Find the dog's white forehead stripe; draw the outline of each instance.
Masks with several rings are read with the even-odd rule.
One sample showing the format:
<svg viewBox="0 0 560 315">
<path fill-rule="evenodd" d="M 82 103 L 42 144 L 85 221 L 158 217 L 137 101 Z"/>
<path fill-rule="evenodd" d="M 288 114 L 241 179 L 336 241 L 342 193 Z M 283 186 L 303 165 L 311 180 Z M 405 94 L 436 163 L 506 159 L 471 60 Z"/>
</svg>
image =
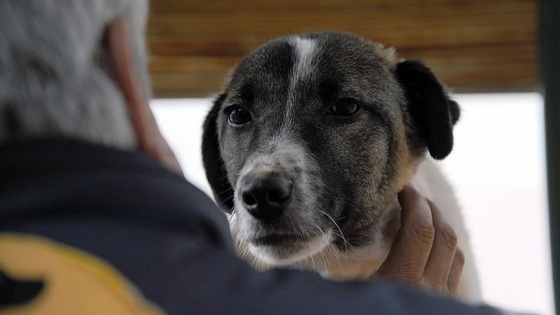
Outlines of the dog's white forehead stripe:
<svg viewBox="0 0 560 315">
<path fill-rule="evenodd" d="M 292 43 L 295 49 L 296 53 L 296 60 L 292 77 L 292 86 L 299 80 L 309 74 L 311 70 L 312 63 L 315 53 L 316 46 L 315 42 L 311 39 L 305 38 L 305 39 L 298 36 L 293 38 Z"/>
<path fill-rule="evenodd" d="M 284 124 L 284 130 L 289 125 L 290 117 L 293 112 L 291 109 L 294 105 L 297 83 L 309 76 L 312 72 L 313 64 L 313 60 L 316 54 L 317 49 L 317 45 L 314 40 L 307 38 L 302 38 L 298 36 L 295 36 L 290 39 L 290 43 L 294 49 L 296 58 L 292 69 L 292 73 L 290 77 L 288 96 L 288 100 L 286 116 L 286 120 Z"/>
</svg>

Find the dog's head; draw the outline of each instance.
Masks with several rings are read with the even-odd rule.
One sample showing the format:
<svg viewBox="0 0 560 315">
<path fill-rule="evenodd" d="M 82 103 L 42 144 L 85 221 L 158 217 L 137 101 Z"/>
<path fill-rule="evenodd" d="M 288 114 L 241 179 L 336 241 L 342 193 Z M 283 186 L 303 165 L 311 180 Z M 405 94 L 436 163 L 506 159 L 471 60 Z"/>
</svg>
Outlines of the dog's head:
<svg viewBox="0 0 560 315">
<path fill-rule="evenodd" d="M 418 61 L 398 61 L 392 50 L 353 35 L 338 33 L 317 33 L 278 39 L 265 44 L 243 59 L 235 68 L 223 92 L 215 101 L 204 123 L 203 158 L 207 176 L 217 202 L 224 211 L 233 215 L 235 238 L 255 256 L 273 265 L 293 264 L 329 249 L 342 250 L 382 240 L 382 231 L 390 216 L 389 209 L 399 191 L 410 180 L 427 149 L 434 158 L 441 159 L 449 154 L 453 145 L 452 127 L 459 117 L 459 106 L 450 99 L 442 86 L 428 68 Z"/>
</svg>

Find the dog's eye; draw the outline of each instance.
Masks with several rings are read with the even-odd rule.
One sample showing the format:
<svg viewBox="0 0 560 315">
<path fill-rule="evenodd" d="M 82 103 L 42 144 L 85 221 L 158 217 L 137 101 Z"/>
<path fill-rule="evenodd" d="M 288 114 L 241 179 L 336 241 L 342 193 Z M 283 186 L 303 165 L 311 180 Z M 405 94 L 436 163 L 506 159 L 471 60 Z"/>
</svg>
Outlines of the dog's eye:
<svg viewBox="0 0 560 315">
<path fill-rule="evenodd" d="M 239 106 L 232 106 L 228 111 L 228 118 L 229 122 L 233 125 L 243 125 L 251 121 L 252 118 L 250 112 Z"/>
<path fill-rule="evenodd" d="M 361 107 L 357 102 L 357 101 L 350 99 L 343 99 L 339 101 L 336 104 L 329 108 L 328 112 L 330 115 L 345 116 L 350 116 L 358 112 L 361 108 Z"/>
</svg>

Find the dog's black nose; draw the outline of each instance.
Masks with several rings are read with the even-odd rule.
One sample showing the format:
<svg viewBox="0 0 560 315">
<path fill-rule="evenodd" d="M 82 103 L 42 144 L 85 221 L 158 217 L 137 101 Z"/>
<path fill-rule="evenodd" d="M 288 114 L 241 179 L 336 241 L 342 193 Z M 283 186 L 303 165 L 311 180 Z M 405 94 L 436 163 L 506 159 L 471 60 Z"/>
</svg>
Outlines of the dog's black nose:
<svg viewBox="0 0 560 315">
<path fill-rule="evenodd" d="M 292 184 L 291 180 L 277 173 L 269 173 L 267 174 L 247 174 L 242 180 L 240 189 L 243 204 L 252 216 L 260 220 L 267 221 L 280 217 L 283 213 L 290 199 L 292 188 Z"/>
</svg>

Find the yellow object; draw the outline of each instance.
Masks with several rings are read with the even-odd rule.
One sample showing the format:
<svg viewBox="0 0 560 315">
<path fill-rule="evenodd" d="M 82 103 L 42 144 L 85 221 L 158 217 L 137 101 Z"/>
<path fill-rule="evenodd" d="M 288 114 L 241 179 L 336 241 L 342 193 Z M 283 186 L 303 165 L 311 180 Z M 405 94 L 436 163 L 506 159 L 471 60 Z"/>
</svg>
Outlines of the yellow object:
<svg viewBox="0 0 560 315">
<path fill-rule="evenodd" d="M 20 234 L 14 234 L 0 233 L 0 268 L 12 277 L 23 280 L 41 280 L 45 282 L 45 286 L 42 292 L 28 304 L 19 306 L 0 309 L 0 315 L 33 315 L 68 314 L 94 315 L 104 314 L 119 315 L 130 314 L 141 315 L 164 314 L 158 307 L 145 300 L 138 290 L 122 275 L 114 268 L 100 259 L 90 254 L 53 241 L 42 237 Z"/>
</svg>

